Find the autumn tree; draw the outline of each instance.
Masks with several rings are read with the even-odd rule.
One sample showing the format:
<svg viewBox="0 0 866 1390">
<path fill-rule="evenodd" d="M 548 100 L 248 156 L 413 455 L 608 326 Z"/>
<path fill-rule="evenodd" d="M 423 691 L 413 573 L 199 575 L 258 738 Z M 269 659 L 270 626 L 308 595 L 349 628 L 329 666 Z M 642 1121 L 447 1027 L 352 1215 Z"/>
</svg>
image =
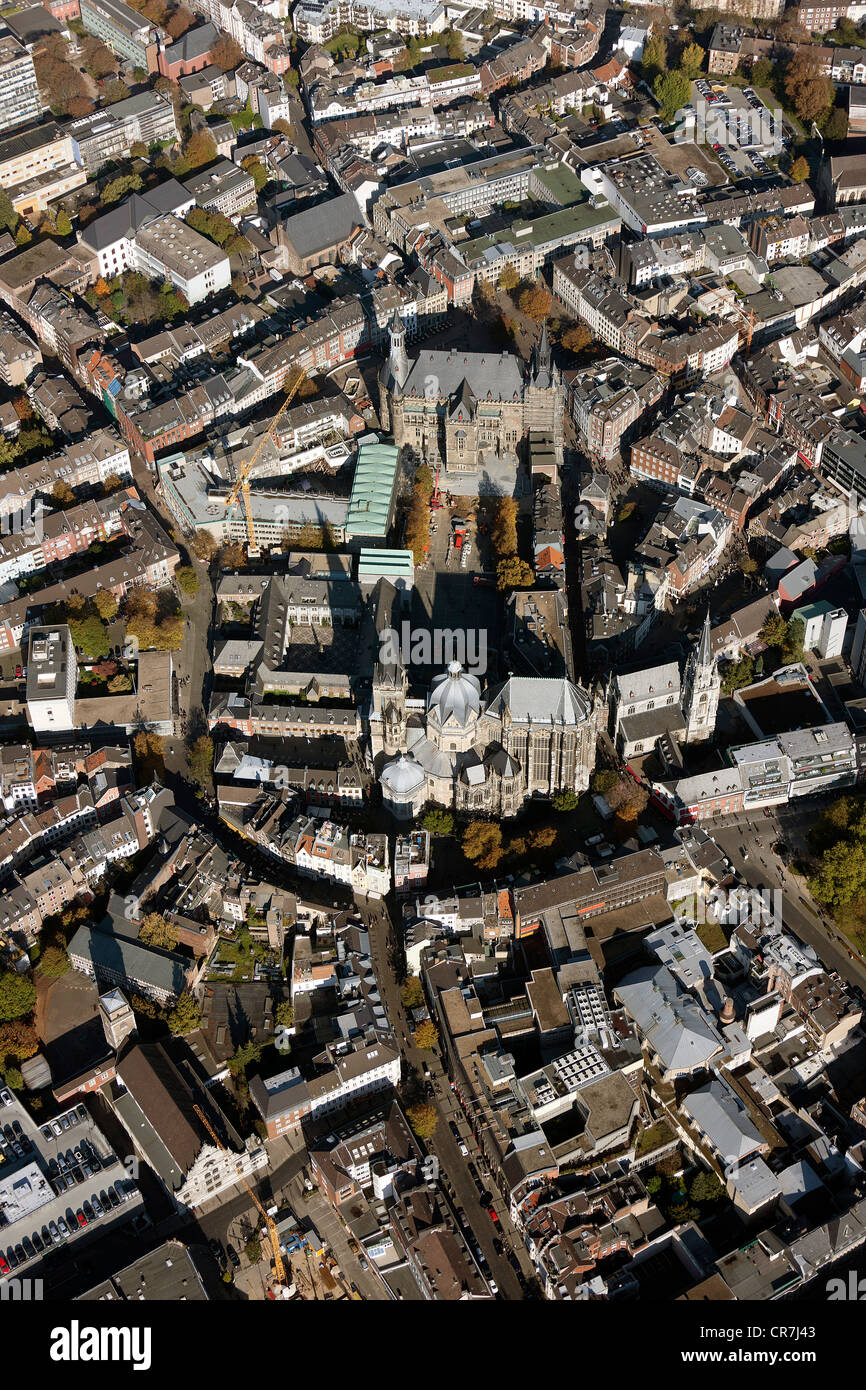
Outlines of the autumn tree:
<svg viewBox="0 0 866 1390">
<path fill-rule="evenodd" d="M 160 913 L 154 912 L 146 915 L 139 931 L 139 940 L 146 945 L 171 951 L 176 948 L 178 941 L 177 932 L 174 926 Z"/>
<path fill-rule="evenodd" d="M 518 307 L 523 314 L 537 321 L 546 318 L 550 311 L 552 299 L 550 294 L 540 282 L 522 291 L 518 300 Z"/>
<path fill-rule="evenodd" d="M 191 548 L 198 559 L 209 564 L 217 552 L 217 544 L 212 535 L 206 531 L 197 531 L 191 543 Z"/>
<path fill-rule="evenodd" d="M 39 1047 L 39 1040 L 35 1026 L 20 1019 L 0 1024 L 0 1059 L 12 1057 L 19 1061 L 25 1060 L 35 1055 Z"/>
<path fill-rule="evenodd" d="M 530 587 L 534 581 L 534 573 L 530 565 L 516 555 L 512 555 L 499 561 L 496 568 L 496 587 L 501 593 L 510 589 Z"/>
<path fill-rule="evenodd" d="M 498 286 L 506 291 L 510 291 L 516 288 L 520 280 L 519 274 L 515 268 L 511 266 L 506 266 L 501 273 L 498 280 Z"/>
<path fill-rule="evenodd" d="M 59 507 L 67 507 L 73 503 L 75 499 L 75 495 L 70 486 L 62 480 L 58 480 L 54 485 L 52 489 L 52 499 Z"/>
<path fill-rule="evenodd" d="M 100 589 L 97 593 L 94 600 L 96 609 L 100 617 L 105 623 L 114 619 L 118 612 L 118 602 L 111 590 L 107 589 Z"/>
<path fill-rule="evenodd" d="M 213 739 L 208 735 L 200 735 L 192 744 L 188 752 L 188 764 L 191 777 L 201 787 L 205 787 L 209 783 L 212 771 L 214 748 Z"/>
<path fill-rule="evenodd" d="M 784 78 L 784 90 L 798 116 L 805 122 L 816 121 L 833 102 L 834 88 L 829 78 L 823 74 L 819 58 L 810 56 L 808 51 L 796 51 L 787 65 Z"/>
<path fill-rule="evenodd" d="M 409 975 L 402 988 L 401 996 L 405 1009 L 410 1010 L 421 1006 L 424 1002 L 423 988 L 419 977 L 415 975 Z"/>
<path fill-rule="evenodd" d="M 529 834 L 529 844 L 533 850 L 543 850 L 552 847 L 557 838 L 557 831 L 555 827 L 551 826 L 544 826 L 533 829 Z"/>
<path fill-rule="evenodd" d="M 414 1041 L 417 1047 L 426 1051 L 432 1051 L 438 1043 L 439 1035 L 437 1029 L 430 1019 L 420 1022 L 414 1033 Z"/>
<path fill-rule="evenodd" d="M 799 156 L 793 163 L 790 172 L 790 176 L 792 181 L 797 184 L 804 182 L 809 176 L 810 171 L 808 162 L 805 157 Z"/>
<path fill-rule="evenodd" d="M 461 843 L 464 855 L 483 870 L 493 870 L 502 858 L 502 832 L 499 823 L 479 820 L 469 824 L 464 832 Z"/>
<path fill-rule="evenodd" d="M 570 326 L 563 333 L 561 339 L 562 346 L 573 352 L 579 352 L 590 344 L 592 337 L 589 327 L 584 323 L 580 322 Z"/>
<path fill-rule="evenodd" d="M 169 17 L 164 27 L 173 40 L 177 40 L 196 24 L 196 19 L 190 10 L 181 5 Z"/>
<path fill-rule="evenodd" d="M 439 1116 L 435 1105 L 428 1103 L 418 1103 L 407 1108 L 406 1115 L 414 1134 L 423 1141 L 431 1140 L 437 1129 Z"/>
<path fill-rule="evenodd" d="M 243 51 L 235 40 L 226 34 L 221 34 L 219 39 L 210 49 L 210 63 L 226 71 L 233 70 L 243 63 L 244 59 Z"/>
<path fill-rule="evenodd" d="M 518 506 L 517 501 L 510 496 L 497 499 L 491 525 L 490 537 L 493 548 L 497 556 L 501 558 L 515 555 L 517 551 L 517 523 Z"/>
<path fill-rule="evenodd" d="M 200 168 L 214 161 L 217 156 L 216 144 L 212 135 L 205 129 L 198 129 L 191 133 L 183 148 L 184 155 L 191 170 Z"/>
</svg>

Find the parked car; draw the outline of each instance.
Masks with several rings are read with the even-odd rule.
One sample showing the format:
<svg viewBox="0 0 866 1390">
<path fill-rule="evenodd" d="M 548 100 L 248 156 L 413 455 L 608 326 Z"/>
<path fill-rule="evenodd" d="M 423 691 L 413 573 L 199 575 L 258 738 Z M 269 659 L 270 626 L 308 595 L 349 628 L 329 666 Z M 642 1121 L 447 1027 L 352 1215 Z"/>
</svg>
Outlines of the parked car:
<svg viewBox="0 0 866 1390">
<path fill-rule="evenodd" d="M 238 1255 L 233 1245 L 227 1243 L 226 1248 L 226 1253 L 233 1267 L 236 1269 L 240 1268 L 241 1263 Z"/>
<path fill-rule="evenodd" d="M 78 1209 L 75 1214 L 79 1227 L 85 1227 L 87 1224 L 87 1219 L 84 1214 L 82 1209 Z"/>
</svg>

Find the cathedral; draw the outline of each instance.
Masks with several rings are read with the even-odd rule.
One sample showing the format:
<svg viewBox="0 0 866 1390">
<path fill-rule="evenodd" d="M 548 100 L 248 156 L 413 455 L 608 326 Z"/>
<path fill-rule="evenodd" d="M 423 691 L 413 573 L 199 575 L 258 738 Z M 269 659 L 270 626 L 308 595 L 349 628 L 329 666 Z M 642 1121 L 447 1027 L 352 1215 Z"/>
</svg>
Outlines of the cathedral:
<svg viewBox="0 0 866 1390">
<path fill-rule="evenodd" d="M 613 731 L 615 742 L 624 760 L 658 749 L 667 763 L 677 758 L 676 743 L 690 744 L 708 741 L 714 734 L 721 688 L 721 677 L 713 654 L 709 612 L 708 608 L 700 639 L 689 655 L 682 678 L 678 661 L 615 677 L 611 687 Z"/>
<path fill-rule="evenodd" d="M 400 819 L 416 817 L 428 802 L 465 812 L 483 813 L 505 818 L 517 815 L 525 800 L 534 796 L 549 797 L 562 790 L 586 791 L 594 768 L 597 734 L 604 721 L 605 705 L 601 690 L 592 697 L 567 679 L 512 677 L 488 692 L 456 661 L 434 680 L 422 714 L 407 700 L 408 680 L 403 665 L 377 663 L 374 674 L 370 723 L 371 752 L 378 770 L 384 806 Z"/>
<path fill-rule="evenodd" d="M 411 362 L 405 346 L 405 330 L 397 310 L 389 329 L 391 351 L 379 374 L 380 402 L 379 410 L 381 429 L 392 432 L 396 447 L 408 446 L 431 466 L 439 464 L 448 471 L 472 473 L 498 462 L 517 464 L 520 446 L 532 429 L 550 434 L 558 441 L 562 436 L 562 385 L 558 369 L 552 361 L 546 327 L 527 371 L 514 354 L 481 353 L 455 348 L 443 352 L 422 347 Z"/>
</svg>

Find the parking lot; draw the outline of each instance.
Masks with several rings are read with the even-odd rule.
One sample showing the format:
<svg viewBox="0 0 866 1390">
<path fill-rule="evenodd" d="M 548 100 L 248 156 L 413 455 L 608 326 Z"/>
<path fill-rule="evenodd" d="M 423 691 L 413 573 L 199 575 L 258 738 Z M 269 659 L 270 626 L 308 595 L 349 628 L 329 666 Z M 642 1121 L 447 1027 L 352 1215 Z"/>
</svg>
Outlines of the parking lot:
<svg viewBox="0 0 866 1390">
<path fill-rule="evenodd" d="M 0 1279 L 15 1271 L 36 1269 L 60 1247 L 143 1212 L 141 1193 L 82 1103 L 38 1126 L 7 1089 L 0 1092 L 0 1206 L 6 1218 L 0 1250 Z"/>
<path fill-rule="evenodd" d="M 731 178 L 768 176 L 774 172 L 768 160 L 779 155 L 787 138 L 781 124 L 752 87 L 739 88 L 708 79 L 699 78 L 692 85 L 693 108 L 696 113 L 696 136 L 710 146 L 716 158 Z"/>
</svg>

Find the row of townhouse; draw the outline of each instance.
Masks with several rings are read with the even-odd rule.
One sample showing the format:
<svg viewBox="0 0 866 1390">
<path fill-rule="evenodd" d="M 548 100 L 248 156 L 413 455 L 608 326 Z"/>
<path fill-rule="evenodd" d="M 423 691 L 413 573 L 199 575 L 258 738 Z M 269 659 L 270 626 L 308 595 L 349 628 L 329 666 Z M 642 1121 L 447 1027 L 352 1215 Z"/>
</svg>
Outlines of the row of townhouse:
<svg viewBox="0 0 866 1390">
<path fill-rule="evenodd" d="M 854 735 L 844 722 L 784 732 L 775 737 L 727 749 L 730 765 L 714 771 L 649 786 L 652 798 L 664 813 L 680 824 L 688 824 L 761 808 L 783 805 L 802 797 L 838 792 L 855 785 L 858 779 L 859 749 Z"/>
<path fill-rule="evenodd" d="M 605 343 L 616 352 L 640 363 L 663 377 L 685 383 L 719 371 L 729 363 L 737 350 L 742 330 L 739 325 L 711 323 L 692 332 L 665 334 L 656 322 L 646 316 L 631 297 L 593 270 L 579 266 L 573 255 L 553 264 L 553 294 L 572 314 L 586 322 L 594 337 Z"/>
<path fill-rule="evenodd" d="M 37 572 L 52 564 L 61 563 L 76 554 L 85 552 L 96 542 L 103 543 L 124 531 L 123 513 L 128 501 L 126 494 L 116 494 L 108 498 L 88 502 L 60 511 L 30 509 L 11 518 L 9 526 L 0 531 L 0 583 L 6 583 Z"/>
<path fill-rule="evenodd" d="M 9 651 L 19 648 L 23 636 L 42 611 L 53 606 L 66 604 L 73 593 L 88 599 L 94 598 L 98 592 L 108 590 L 119 603 L 131 589 L 139 587 L 158 589 L 168 585 L 179 561 L 179 552 L 172 546 L 157 539 L 147 546 L 138 544 L 126 554 L 67 580 L 62 580 L 24 597 L 0 604 L 0 650 Z"/>
<path fill-rule="evenodd" d="M 400 74 L 379 82 L 364 80 L 347 90 L 336 80 L 323 80 L 310 87 L 306 94 L 308 111 L 313 124 L 351 116 L 426 105 L 434 108 L 481 95 L 482 91 L 481 72 L 470 63 L 456 63 L 414 76 Z"/>
<path fill-rule="evenodd" d="M 346 826 L 319 816 L 293 815 L 289 801 L 283 795 L 255 787 L 221 786 L 218 793 L 220 817 L 241 835 L 259 845 L 264 851 L 287 864 L 304 876 L 343 884 L 356 892 L 377 897 L 386 895 L 392 889 L 388 835 L 355 833 Z"/>
<path fill-rule="evenodd" d="M 248 58 L 261 64 L 277 75 L 284 73 L 291 66 L 289 46 L 284 42 L 286 36 L 283 24 L 263 7 L 251 3 L 247 0 L 191 0 L 190 8 L 210 21 L 236 41 Z M 283 17 L 288 14 L 287 5 Z"/>
<path fill-rule="evenodd" d="M 0 517 L 9 518 L 33 508 L 34 500 L 40 496 L 50 498 L 56 484 L 65 484 L 73 490 L 99 488 L 110 478 L 133 482 L 129 450 L 113 428 L 96 429 L 86 440 L 68 445 L 63 452 L 7 472 L 3 480 L 4 485 L 0 501 Z"/>
</svg>

